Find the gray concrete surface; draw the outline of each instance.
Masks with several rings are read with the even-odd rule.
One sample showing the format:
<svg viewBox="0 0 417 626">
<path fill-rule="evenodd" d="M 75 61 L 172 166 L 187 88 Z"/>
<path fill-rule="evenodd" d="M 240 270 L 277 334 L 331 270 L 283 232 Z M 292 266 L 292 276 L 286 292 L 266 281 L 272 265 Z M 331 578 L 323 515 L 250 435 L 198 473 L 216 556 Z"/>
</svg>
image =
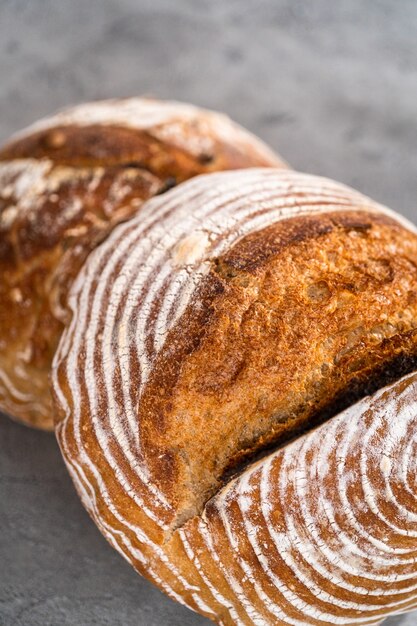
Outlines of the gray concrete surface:
<svg viewBox="0 0 417 626">
<path fill-rule="evenodd" d="M 11 132 L 61 106 L 87 99 L 144 93 L 177 98 L 224 110 L 275 146 L 298 169 L 327 175 L 351 184 L 417 221 L 417 3 L 413 0 L 372 0 L 306 1 L 190 0 L 0 0 L 0 139 L 4 141 Z M 202 626 L 209 623 L 172 602 L 136 575 L 104 541 L 80 505 L 65 471 L 53 437 L 21 427 L 0 416 L 0 626 Z M 390 619 L 386 624 L 416 625 L 417 616 Z"/>
</svg>

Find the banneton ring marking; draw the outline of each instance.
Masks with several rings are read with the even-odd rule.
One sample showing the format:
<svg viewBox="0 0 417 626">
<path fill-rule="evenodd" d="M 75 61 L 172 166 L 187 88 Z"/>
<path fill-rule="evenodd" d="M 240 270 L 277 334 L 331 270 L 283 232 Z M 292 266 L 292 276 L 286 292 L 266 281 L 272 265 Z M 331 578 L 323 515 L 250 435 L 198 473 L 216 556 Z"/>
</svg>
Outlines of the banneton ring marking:
<svg viewBox="0 0 417 626">
<path fill-rule="evenodd" d="M 312 436 L 313 432 L 309 435 L 288 446 L 255 466 L 252 470 L 247 472 L 236 480 L 234 484 L 230 485 L 223 490 L 216 499 L 216 505 L 223 520 L 225 515 L 220 512 L 225 507 L 227 502 L 233 502 L 240 501 L 242 494 L 246 501 L 245 510 L 251 505 L 247 503 L 248 491 L 247 486 L 255 474 L 262 472 L 263 477 L 261 482 L 268 481 L 271 474 L 271 465 L 276 462 L 277 458 L 281 455 L 287 458 L 289 466 L 302 456 L 300 453 L 300 447 L 307 445 L 313 446 L 314 441 Z M 346 458 L 351 458 L 355 452 L 354 448 L 362 450 L 363 446 L 361 440 L 361 436 L 366 430 L 366 426 L 361 422 L 364 413 L 371 405 L 375 404 L 375 398 L 368 398 L 367 400 L 344 412 L 344 414 L 327 423 L 315 432 L 315 437 L 320 448 L 326 438 L 333 438 L 333 443 L 335 440 L 334 435 L 338 432 L 349 440 L 348 427 L 353 417 L 355 418 L 352 427 L 354 432 L 360 434 L 352 439 L 348 442 L 355 445 L 346 449 Z M 385 441 L 389 442 L 393 432 L 395 433 L 395 420 L 390 419 L 392 415 L 387 414 L 387 405 L 384 397 L 384 401 L 380 403 L 380 417 L 385 421 L 381 421 L 379 425 Z M 289 535 L 293 539 L 295 538 L 291 533 L 291 526 L 283 525 L 286 529 L 286 533 L 279 536 L 280 541 L 275 540 L 275 545 L 280 546 L 280 553 L 285 547 L 282 543 L 282 539 L 288 544 L 293 543 L 294 547 L 298 543 L 287 540 Z M 260 498 L 263 507 L 269 508 L 273 505 L 266 504 L 272 501 L 269 493 Z M 415 433 L 416 417 L 409 410 L 408 414 L 409 420 L 409 425 Z M 412 381 L 413 394 L 417 389 L 417 379 L 416 375 L 411 375 L 408 379 Z M 283 471 L 282 476 L 285 480 L 284 489 L 288 489 L 288 480 L 292 474 Z M 251 542 L 256 533 L 256 527 L 252 532 L 248 532 L 247 536 Z M 330 623 L 353 623 L 357 620 L 343 621 L 333 621 Z M 396 603 L 389 603 L 384 606 L 394 606 L 396 609 L 401 607 Z M 237 482 L 239 489 L 239 496 L 233 491 Z M 304 528 L 308 528 L 310 533 L 311 527 L 308 522 L 304 524 Z M 367 623 L 367 620 L 361 617 L 359 623 Z M 414 590 L 415 586 L 404 589 L 401 591 Z M 294 510 L 299 510 L 299 502 L 294 506 Z M 395 410 L 397 399 L 392 403 L 394 411 Z M 387 420 L 391 425 L 391 429 L 386 428 Z M 314 483 L 316 489 L 323 485 Z M 298 485 L 299 477 L 293 482 Z M 414 557 L 413 562 L 415 568 L 416 564 L 416 560 Z M 301 484 L 305 485 L 305 480 L 301 480 Z M 377 399 L 385 392 L 381 392 Z M 407 607 L 409 608 L 409 602 L 406 602 Z M 204 529 L 206 536 L 208 531 Z M 262 527 L 259 523 L 257 527 Z M 269 515 L 265 515 L 265 520 L 268 516 Z M 237 528 L 236 533 L 240 532 Z M 291 499 L 285 502 L 291 502 Z M 204 520 L 205 514 L 202 515 Z M 339 448 L 335 446 L 335 450 Z M 289 621 L 287 623 L 293 623 Z"/>
<path fill-rule="evenodd" d="M 197 178 L 147 203 L 138 217 L 117 228 L 103 245 L 93 253 L 75 283 L 70 300 L 73 315 L 71 323 L 64 335 L 55 361 L 53 379 L 56 396 L 65 416 L 57 426 L 58 438 L 75 484 L 82 495 L 84 504 L 113 545 L 129 560 L 147 562 L 147 556 L 132 545 L 132 538 L 167 566 L 184 588 L 192 590 L 192 598 L 200 610 L 215 614 L 198 592 L 142 528 L 127 522 L 89 456 L 81 434 L 81 403 L 88 399 L 88 408 L 100 450 L 118 482 L 119 487 L 153 523 L 168 531 L 170 527 L 169 517 L 174 512 L 165 494 L 155 488 L 149 469 L 143 464 L 136 422 L 138 407 L 133 405 L 128 394 L 130 374 L 129 340 L 134 337 L 135 358 L 140 364 L 142 389 L 146 382 L 147 376 L 168 332 L 177 323 L 210 267 L 210 260 L 221 254 L 241 238 L 270 224 L 297 215 L 307 215 L 353 209 L 387 214 L 411 230 L 416 230 L 409 222 L 352 190 L 327 180 L 291 172 L 279 172 L 271 169 L 217 174 Z M 249 483 L 258 468 L 245 472 L 240 482 L 230 485 L 216 498 L 227 535 L 233 545 L 232 523 L 228 520 L 227 497 L 238 484 L 243 486 L 237 497 L 249 540 L 265 571 L 282 595 L 283 603 L 277 604 L 259 587 L 266 611 L 289 624 L 306 624 L 281 609 L 289 606 L 311 618 L 313 624 L 335 623 L 340 624 L 377 623 L 381 617 L 342 618 L 322 612 L 298 599 L 296 594 L 274 575 L 248 518 L 250 494 Z M 203 515 L 195 529 L 234 590 L 234 602 L 222 596 L 192 550 L 186 527 L 179 531 L 185 551 L 196 568 L 215 602 L 227 609 L 235 623 L 265 623 L 264 618 L 249 601 L 237 580 L 221 563 Z M 284 455 L 283 478 L 289 474 L 297 450 L 305 461 L 307 452 L 321 432 L 336 432 L 343 420 L 347 421 L 345 414 L 262 462 L 262 514 L 267 529 L 273 528 L 268 509 L 269 471 L 278 455 Z M 392 553 L 392 549 L 370 534 L 352 512 L 348 521 L 373 548 Z M 331 547 L 321 554 L 318 534 L 314 540 L 314 551 L 319 552 L 315 566 L 323 573 L 336 566 Z M 97 490 L 88 475 L 93 476 L 101 498 L 118 521 L 126 530 L 124 534 L 111 526 L 101 514 L 96 499 Z M 176 263 L 178 249 L 190 235 L 194 237 L 190 263 Z M 113 389 L 113 374 L 117 366 L 122 376 L 124 405 L 119 408 Z M 341 511 L 351 511 L 343 467 L 337 474 L 341 490 Z M 308 499 L 302 483 L 296 482 L 295 490 L 307 526 L 311 515 L 301 504 Z M 183 598 L 155 573 L 149 570 L 151 576 L 167 593 L 183 602 Z M 57 374 L 61 362 L 69 385 L 69 404 Z M 111 448 L 115 443 L 129 469 L 130 476 L 119 466 Z M 367 403 L 361 403 L 350 410 L 348 432 L 354 434 L 354 417 Z M 344 550 L 351 550 L 362 563 L 363 547 L 353 547 L 344 533 Z M 112 328 L 119 315 L 123 332 L 116 343 L 112 338 Z M 341 601 L 338 606 L 364 611 L 369 604 Z M 286 526 L 292 529 L 296 544 L 300 542 L 297 526 L 289 511 Z M 282 534 L 270 532 L 270 540 L 275 547 L 284 540 Z M 341 588 L 346 588 L 342 573 L 352 573 L 343 568 L 336 580 Z M 159 306 L 157 321 L 148 322 L 157 302 Z M 296 563 L 287 550 L 287 567 L 296 569 Z M 108 405 L 108 416 L 100 414 L 99 401 Z M 329 520 L 332 515 L 327 502 L 320 502 Z M 113 284 L 107 305 L 104 301 L 107 286 Z M 345 431 L 341 431 L 346 441 L 346 456 L 351 444 Z M 72 432 L 76 448 L 76 458 L 69 442 Z M 238 558 L 243 571 L 250 572 L 250 566 Z M 199 251 L 197 233 L 203 233 L 203 245 Z M 399 548 L 393 551 L 398 555 L 410 552 Z M 241 610 L 252 622 L 242 621 Z M 98 356 L 100 360 L 100 371 L 95 371 Z M 415 567 L 416 561 L 412 557 L 407 561 Z M 85 351 L 85 362 L 80 359 L 81 351 Z M 284 494 L 289 486 L 281 485 Z M 310 588 L 319 589 L 310 581 Z"/>
</svg>

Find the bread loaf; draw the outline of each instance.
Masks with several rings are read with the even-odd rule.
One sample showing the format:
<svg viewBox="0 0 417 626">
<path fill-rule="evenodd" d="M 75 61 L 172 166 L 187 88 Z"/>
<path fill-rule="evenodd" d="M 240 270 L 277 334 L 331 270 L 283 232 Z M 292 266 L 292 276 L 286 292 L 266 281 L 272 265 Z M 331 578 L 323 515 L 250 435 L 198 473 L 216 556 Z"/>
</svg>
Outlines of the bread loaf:
<svg viewBox="0 0 417 626">
<path fill-rule="evenodd" d="M 194 175 L 213 171 L 258 166 L 283 166 L 282 162 L 260 141 L 222 115 L 179 103 L 133 98 L 80 105 L 37 123 L 16 136 L 0 152 L 0 409 L 30 425 L 48 429 L 52 427 L 51 402 L 48 377 L 52 358 L 67 317 L 67 292 L 87 256 L 118 224 L 137 212 L 143 201 Z"/>
<path fill-rule="evenodd" d="M 399 379 L 417 368 L 417 231 L 406 219 L 341 184 L 287 170 L 259 169 L 199 176 L 144 204 L 139 215 L 120 226 L 88 258 L 73 286 L 69 300 L 71 319 L 63 334 L 53 366 L 56 431 L 61 450 L 84 505 L 108 541 L 140 572 L 177 600 L 222 625 L 292 625 L 377 624 L 387 615 L 410 608 L 417 604 L 416 477 L 417 375 Z"/>
</svg>

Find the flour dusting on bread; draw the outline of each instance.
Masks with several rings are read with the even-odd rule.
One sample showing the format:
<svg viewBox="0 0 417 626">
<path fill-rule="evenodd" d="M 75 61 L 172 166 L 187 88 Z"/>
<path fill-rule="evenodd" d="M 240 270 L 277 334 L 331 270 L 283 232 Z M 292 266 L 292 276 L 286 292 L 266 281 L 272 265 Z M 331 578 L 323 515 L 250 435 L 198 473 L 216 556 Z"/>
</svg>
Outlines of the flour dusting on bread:
<svg viewBox="0 0 417 626">
<path fill-rule="evenodd" d="M 368 249 L 376 253 L 378 233 L 415 248 L 414 227 L 394 213 L 346 187 L 327 180 L 291 172 L 258 169 L 199 177 L 145 204 L 139 217 L 121 226 L 90 256 L 71 293 L 72 320 L 62 339 L 54 367 L 53 382 L 60 414 L 57 435 L 68 466 L 85 505 L 111 543 L 138 569 L 172 596 L 222 624 L 306 624 L 377 624 L 385 614 L 415 604 L 411 572 L 402 578 L 398 571 L 377 574 L 393 554 L 400 568 L 417 563 L 407 548 L 391 542 L 397 530 L 389 521 L 389 540 L 374 532 L 365 518 L 371 510 L 380 526 L 387 523 L 375 495 L 375 481 L 392 479 L 392 465 L 358 456 L 382 450 L 391 459 L 390 441 L 400 443 L 406 435 L 409 411 L 400 425 L 393 419 L 385 441 L 379 429 L 391 417 L 381 409 L 370 422 L 369 411 L 379 404 L 379 396 L 363 402 L 258 463 L 226 486 L 201 510 L 193 498 L 199 485 L 192 482 L 204 463 L 175 479 L 175 469 L 202 440 L 210 451 L 212 432 L 208 418 L 197 425 L 201 435 L 194 435 L 182 404 L 171 425 L 164 406 L 175 406 L 176 395 L 169 396 L 165 385 L 179 361 L 181 375 L 195 371 L 195 379 L 186 378 L 183 387 L 201 384 L 208 374 L 190 361 L 200 352 L 191 330 L 200 314 L 208 333 L 212 319 L 222 323 L 221 298 L 236 281 L 236 298 L 247 292 L 253 300 L 248 333 L 265 332 L 267 327 L 255 325 L 264 304 L 254 283 L 263 264 L 274 274 L 270 259 L 292 254 L 309 255 L 320 238 L 343 237 L 344 230 L 357 233 L 346 247 L 365 264 L 368 232 L 377 232 Z M 306 291 L 312 310 L 327 306 L 329 311 L 345 306 L 356 290 L 343 288 L 336 298 L 329 287 L 315 282 L 315 289 Z M 364 268 L 360 276 L 377 290 L 391 278 L 382 261 Z M 392 340 L 397 327 L 380 324 L 373 340 L 376 347 Z M 364 330 L 346 331 L 345 354 L 365 338 Z M 208 371 L 217 349 L 215 333 L 208 343 L 205 363 Z M 225 359 L 210 385 L 221 385 L 228 363 Z M 228 444 L 228 432 L 220 420 L 216 423 L 224 445 Z M 155 425 L 152 440 L 144 427 L 149 413 Z M 224 327 L 233 330 L 233 309 L 230 305 Z M 348 358 L 335 347 L 336 368 Z M 335 252 L 322 243 L 322 255 L 327 249 L 331 269 Z M 411 520 L 405 505 L 401 513 L 402 524 Z M 389 586 L 398 574 L 398 590 L 391 594 Z M 336 508 L 332 475 L 339 482 Z M 404 288 L 415 279 L 411 264 Z M 355 489 L 359 483 L 364 496 L 358 504 Z M 387 358 L 381 348 L 375 348 L 378 360 Z M 192 352 L 179 352 L 189 339 Z M 245 415 L 241 425 L 242 431 L 251 424 Z M 203 405 L 203 392 L 194 398 Z M 158 409 L 167 393 L 167 404 Z M 231 343 L 229 360 L 235 357 Z M 266 270 L 262 280 L 271 280 Z"/>
</svg>

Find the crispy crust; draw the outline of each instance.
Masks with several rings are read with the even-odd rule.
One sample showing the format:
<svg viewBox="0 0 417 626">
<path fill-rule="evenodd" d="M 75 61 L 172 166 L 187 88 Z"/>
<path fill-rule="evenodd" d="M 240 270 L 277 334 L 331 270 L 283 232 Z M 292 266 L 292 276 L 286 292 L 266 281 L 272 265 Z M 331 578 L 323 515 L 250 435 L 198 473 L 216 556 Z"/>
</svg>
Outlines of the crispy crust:
<svg viewBox="0 0 417 626">
<path fill-rule="evenodd" d="M 165 548 L 168 557 L 179 566 L 180 575 L 199 588 L 200 606 L 198 610 L 217 623 L 226 626 L 262 624 L 276 626 L 312 624 L 318 626 L 377 624 L 394 612 L 406 612 L 416 607 L 417 558 L 415 529 L 416 497 L 414 470 L 416 455 L 416 413 L 412 410 L 417 400 L 417 375 L 414 374 L 370 397 L 254 465 L 216 495 L 206 506 L 203 514 L 188 521 L 180 531 L 176 532 Z M 191 606 L 195 605 L 195 593 L 168 576 L 173 586 Z"/>
<path fill-rule="evenodd" d="M 293 172 L 253 171 L 199 177 L 144 205 L 142 216 L 117 230 L 89 259 L 72 290 L 72 318 L 60 344 L 53 366 L 58 442 L 83 503 L 108 540 L 138 570 L 172 597 L 222 625 L 378 624 L 384 616 L 416 605 L 415 494 L 414 469 L 417 386 L 415 375 L 364 401 L 302 437 L 298 435 L 417 364 L 417 234 L 410 224 L 355 192 L 330 181 Z M 283 447 L 229 481 L 225 476 L 272 445 Z"/>
<path fill-rule="evenodd" d="M 76 167 L 118 166 L 142 168 L 160 178 L 174 179 L 173 185 L 198 174 L 254 166 L 279 166 L 283 164 L 279 158 L 257 149 L 255 145 L 249 150 L 238 141 L 228 144 L 220 137 L 213 136 L 208 144 L 204 140 L 204 130 L 195 124 L 184 124 L 180 130 L 183 143 L 179 146 L 162 139 L 150 131 L 106 125 L 94 125 L 86 127 L 71 125 L 40 131 L 9 144 L 0 153 L 0 160 L 5 161 L 26 158 L 48 158 L 58 165 L 66 165 Z M 187 149 L 187 141 L 196 142 L 199 137 L 201 133 L 201 145 L 191 151 Z"/>
<path fill-rule="evenodd" d="M 160 487 L 171 495 L 181 511 L 191 503 L 198 509 L 219 486 L 223 474 L 267 447 L 281 443 L 366 394 L 401 375 L 400 362 L 403 358 L 409 368 L 417 363 L 417 239 L 388 217 L 363 213 L 347 212 L 291 219 L 271 226 L 245 238 L 216 261 L 201 287 L 201 291 L 169 338 L 155 363 L 141 401 L 140 431 L 147 460 Z"/>
<path fill-rule="evenodd" d="M 81 106 L 43 122 L 17 137 L 0 152 L 0 334 L 0 408 L 26 424 L 50 430 L 53 424 L 48 377 L 51 361 L 67 318 L 66 298 L 70 287 L 87 256 L 119 224 L 138 212 L 143 201 L 195 175 L 213 171 L 254 166 L 277 166 L 281 162 L 266 146 L 223 116 L 184 105 L 135 99 Z M 93 124 L 78 116 L 89 107 L 93 111 L 105 107 L 109 119 Z M 131 111 L 125 125 L 121 126 L 119 108 Z M 149 115 L 157 115 L 159 123 L 146 122 Z"/>
</svg>

